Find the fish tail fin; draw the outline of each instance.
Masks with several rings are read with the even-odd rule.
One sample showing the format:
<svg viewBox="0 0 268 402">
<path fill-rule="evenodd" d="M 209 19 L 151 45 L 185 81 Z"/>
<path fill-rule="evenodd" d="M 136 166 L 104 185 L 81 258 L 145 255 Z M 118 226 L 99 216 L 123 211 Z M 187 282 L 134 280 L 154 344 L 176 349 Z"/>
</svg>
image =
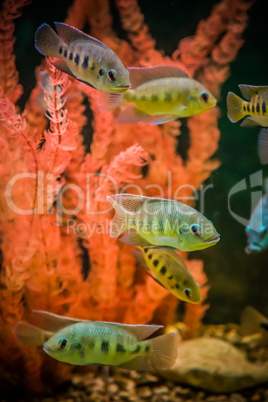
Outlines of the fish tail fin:
<svg viewBox="0 0 268 402">
<path fill-rule="evenodd" d="M 148 359 L 152 365 L 154 369 L 163 370 L 169 369 L 175 363 L 177 356 L 177 350 L 178 338 L 177 333 L 173 332 L 156 337 L 149 340 L 150 345 L 150 349 Z"/>
<path fill-rule="evenodd" d="M 229 92 L 227 96 L 227 100 L 228 116 L 229 120 L 234 123 L 240 120 L 241 119 L 245 116 L 245 112 L 243 110 L 243 99 L 231 92 Z"/>
<path fill-rule="evenodd" d="M 123 93 L 111 93 L 99 92 L 97 98 L 97 104 L 99 111 L 104 112 L 110 111 L 120 106 L 124 103 L 124 97 Z"/>
<path fill-rule="evenodd" d="M 110 232 L 110 236 L 113 238 L 118 238 L 122 233 L 126 231 L 127 223 L 127 219 L 124 207 L 116 201 L 116 200 L 109 196 L 107 196 L 107 200 L 111 203 L 115 211 L 115 214 L 111 224 Z"/>
<path fill-rule="evenodd" d="M 42 54 L 46 56 L 54 57 L 58 57 L 61 55 L 60 54 L 59 50 L 61 46 L 63 47 L 67 46 L 65 44 L 60 38 L 54 30 L 47 24 L 42 24 L 37 30 L 35 36 L 35 46 L 38 51 Z"/>
<path fill-rule="evenodd" d="M 260 332 L 262 327 L 266 322 L 267 324 L 267 318 L 254 308 L 250 306 L 247 306 L 243 311 L 241 317 L 240 325 L 241 327 L 241 333 L 244 335 L 251 335 L 251 334 Z"/>
<path fill-rule="evenodd" d="M 18 322 L 14 330 L 14 332 L 19 342 L 25 345 L 34 346 L 42 346 L 44 342 L 45 342 L 54 334 L 32 325 L 25 322 Z"/>
</svg>

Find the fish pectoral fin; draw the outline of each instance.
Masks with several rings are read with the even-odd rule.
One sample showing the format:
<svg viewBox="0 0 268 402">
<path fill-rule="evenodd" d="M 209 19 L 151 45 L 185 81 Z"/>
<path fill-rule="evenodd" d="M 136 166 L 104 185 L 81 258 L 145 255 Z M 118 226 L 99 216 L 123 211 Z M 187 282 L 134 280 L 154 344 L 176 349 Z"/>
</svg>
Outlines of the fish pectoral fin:
<svg viewBox="0 0 268 402">
<path fill-rule="evenodd" d="M 175 120 L 179 117 L 178 116 L 172 115 L 157 115 L 153 116 L 146 122 L 143 124 L 155 125 L 159 124 L 163 124 L 170 121 Z M 178 109 L 181 110 L 187 108 L 185 107 L 181 108 L 183 109 Z"/>
<path fill-rule="evenodd" d="M 96 89 L 93 85 L 87 82 L 80 79 L 77 79 L 78 81 L 86 85 L 92 87 L 90 88 Z"/>
<path fill-rule="evenodd" d="M 70 69 L 67 64 L 64 60 L 58 59 L 60 60 L 53 61 L 52 64 L 61 71 L 75 78 L 76 78 L 72 71 Z"/>
<path fill-rule="evenodd" d="M 77 40 L 83 40 L 89 42 L 90 42 L 106 49 L 106 50 L 109 49 L 105 44 L 95 38 L 90 36 L 79 30 L 67 24 L 58 22 L 54 22 L 58 34 L 61 39 L 67 44 L 69 44 Z"/>
<path fill-rule="evenodd" d="M 268 128 L 264 128 L 260 130 L 260 131 L 258 139 L 258 153 L 261 164 L 264 165 L 268 164 Z"/>
<path fill-rule="evenodd" d="M 260 125 L 256 122 L 254 120 L 251 116 L 247 117 L 246 117 L 240 125 L 241 127 L 245 127 L 252 128 L 259 126 Z"/>
<path fill-rule="evenodd" d="M 183 70 L 175 66 L 161 65 L 160 66 L 146 67 L 129 67 L 128 69 L 130 76 L 131 88 L 134 89 L 146 82 L 162 78 L 175 77 L 185 78 L 189 78 L 189 75 Z"/>
<path fill-rule="evenodd" d="M 131 105 L 127 105 L 120 111 L 116 119 L 116 123 L 125 124 L 132 124 L 141 122 L 145 122 L 145 121 L 150 119 L 152 115 L 150 115 L 138 110 L 135 106 Z"/>
<path fill-rule="evenodd" d="M 117 366 L 124 369 L 142 371 L 152 371 L 153 369 L 152 365 L 142 356 L 139 356 L 130 361 Z"/>
<path fill-rule="evenodd" d="M 126 244 L 127 244 L 135 246 L 140 246 L 142 247 L 147 246 L 151 246 L 151 244 L 141 236 L 133 229 L 130 229 L 117 239 Z"/>
<path fill-rule="evenodd" d="M 240 84 L 241 85 L 238 85 L 241 92 L 241 93 L 246 100 L 249 100 L 254 96 L 265 90 L 268 90 L 268 86 L 256 86 Z"/>
</svg>

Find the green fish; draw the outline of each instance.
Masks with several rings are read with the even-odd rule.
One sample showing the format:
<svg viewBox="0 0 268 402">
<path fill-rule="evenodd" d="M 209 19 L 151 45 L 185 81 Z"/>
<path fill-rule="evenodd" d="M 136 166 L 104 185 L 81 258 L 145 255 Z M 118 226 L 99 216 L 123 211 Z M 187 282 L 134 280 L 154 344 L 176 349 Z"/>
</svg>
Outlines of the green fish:
<svg viewBox="0 0 268 402">
<path fill-rule="evenodd" d="M 122 94 L 116 94 L 112 95 L 100 93 L 98 102 L 100 111 L 107 111 L 122 106 L 118 111 L 116 121 L 119 123 L 137 123 L 142 121 L 146 124 L 155 125 L 174 120 L 181 117 L 187 117 L 200 114 L 216 106 L 216 99 L 202 84 L 194 79 L 189 77 L 186 72 L 175 66 L 163 65 L 165 66 L 141 67 L 142 68 L 132 67 L 128 68 L 132 88 Z"/>
<path fill-rule="evenodd" d="M 82 320 L 61 316 L 47 312 L 35 310 L 30 318 L 34 320 L 40 327 L 24 322 L 19 322 L 15 328 L 15 333 L 19 341 L 24 344 L 32 346 L 41 346 L 44 342 L 43 349 L 48 355 L 60 361 L 75 365 L 90 365 L 94 364 L 118 366 L 126 369 L 141 370 L 166 369 L 171 367 L 175 362 L 177 354 L 177 345 L 178 339 L 176 333 L 170 333 L 148 339 L 154 332 L 164 327 L 156 325 L 131 325 L 109 322 L 97 322 Z"/>
<path fill-rule="evenodd" d="M 35 46 L 38 51 L 45 56 L 56 57 L 60 59 L 52 63 L 60 70 L 72 76 L 86 84 L 98 90 L 111 93 L 124 92 L 130 87 L 129 72 L 115 53 L 108 47 L 100 41 L 82 32 L 75 28 L 63 23 L 55 22 L 57 33 L 47 24 L 42 24 L 37 30 L 35 36 Z"/>
<path fill-rule="evenodd" d="M 153 278 L 161 285 L 168 290 L 179 299 L 191 303 L 199 303 L 202 299 L 199 285 L 187 268 L 182 257 L 174 250 L 158 250 L 145 247 L 140 247 L 139 250 L 133 251 L 133 254 L 139 263 L 150 271 Z"/>
<path fill-rule="evenodd" d="M 111 203 L 115 210 L 115 215 L 111 224 L 110 232 L 110 236 L 130 245 L 153 248 L 176 249 L 184 251 L 189 251 L 200 250 L 214 245 L 221 239 L 212 223 L 208 219 L 195 209 L 185 204 L 172 200 L 148 197 L 130 194 L 116 194 L 106 198 Z"/>
</svg>

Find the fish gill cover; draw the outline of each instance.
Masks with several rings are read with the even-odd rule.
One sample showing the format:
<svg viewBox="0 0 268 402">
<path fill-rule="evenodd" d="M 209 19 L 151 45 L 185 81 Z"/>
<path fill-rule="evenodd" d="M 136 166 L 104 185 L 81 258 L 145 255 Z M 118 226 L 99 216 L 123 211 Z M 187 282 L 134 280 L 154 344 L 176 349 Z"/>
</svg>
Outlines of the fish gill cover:
<svg viewBox="0 0 268 402">
<path fill-rule="evenodd" d="M 165 324 L 173 320 L 178 300 L 137 267 L 130 247 L 110 237 L 107 226 L 113 214 L 106 197 L 120 191 L 125 185 L 133 183 L 141 188 L 146 196 L 157 196 L 152 183 L 164 189 L 163 197 L 173 197 L 177 187 L 187 184 L 180 194 L 191 204 L 193 191 L 189 185 L 198 188 L 220 164 L 212 157 L 217 149 L 220 135 L 218 127 L 219 109 L 214 108 L 201 115 L 189 118 L 187 122 L 190 138 L 186 161 L 176 152 L 181 122 L 173 121 L 162 126 L 118 125 L 113 112 L 102 113 L 98 111 L 95 91 L 58 71 L 48 58 L 36 72 L 36 84 L 23 111 L 15 105 L 23 91 L 15 65 L 14 48 L 14 19 L 20 16 L 22 7 L 28 4 L 27 0 L 5 0 L 0 15 L 0 205 L 2 265 L 0 275 L 0 354 L 6 368 L 22 372 L 27 387 L 40 392 L 43 386 L 41 375 L 45 371 L 56 372 L 55 362 L 51 363 L 34 348 L 19 345 L 13 332 L 16 323 L 26 317 L 30 310 L 39 309 L 77 318 L 135 323 L 159 322 Z M 187 70 L 191 76 L 201 82 L 215 97 L 219 97 L 221 86 L 229 75 L 229 64 L 236 56 L 243 43 L 242 35 L 247 23 L 247 11 L 253 2 L 242 0 L 223 0 L 213 7 L 210 17 L 199 23 L 194 36 L 181 39 L 175 52 L 169 57 L 158 51 L 136 0 L 115 0 L 115 6 L 129 40 L 120 40 L 113 28 L 113 23 L 108 0 L 91 1 L 75 0 L 68 12 L 66 23 L 82 30 L 88 23 L 91 28 L 89 34 L 101 40 L 115 52 L 126 66 L 174 65 Z M 184 320 L 192 337 L 196 334 L 208 305 L 204 303 L 198 305 L 186 304 Z M 93 135 L 90 152 L 86 154 L 81 133 L 86 121 L 84 100 L 87 96 L 93 116 Z M 204 301 L 208 290 L 202 261 L 187 260 L 187 253 L 182 253 L 188 267 L 202 287 L 201 291 Z M 61 365 L 54 380 L 60 382 L 70 376 L 71 367 Z M 49 85 L 42 84 L 41 73 L 44 69 L 49 75 Z M 172 183 L 168 190 L 168 174 L 172 175 Z M 85 276 L 85 256 L 88 256 L 88 268 Z"/>
</svg>

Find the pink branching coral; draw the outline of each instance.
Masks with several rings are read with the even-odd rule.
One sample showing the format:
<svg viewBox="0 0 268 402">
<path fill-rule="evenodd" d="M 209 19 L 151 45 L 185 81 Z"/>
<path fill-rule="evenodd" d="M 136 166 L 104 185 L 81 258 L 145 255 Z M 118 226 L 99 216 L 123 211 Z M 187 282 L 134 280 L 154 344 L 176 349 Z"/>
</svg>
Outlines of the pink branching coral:
<svg viewBox="0 0 268 402">
<path fill-rule="evenodd" d="M 49 363 L 36 350 L 18 344 L 13 334 L 14 325 L 33 309 L 42 309 L 61 314 L 89 319 L 137 323 L 154 322 L 166 324 L 174 319 L 178 301 L 149 277 L 136 263 L 129 247 L 109 237 L 109 222 L 112 215 L 111 205 L 106 201 L 106 196 L 121 191 L 137 193 L 140 188 L 144 195 L 174 198 L 192 204 L 192 195 L 219 165 L 218 161 L 212 158 L 217 148 L 220 133 L 217 126 L 219 115 L 218 108 L 188 119 L 187 123 L 190 139 L 186 162 L 176 151 L 180 133 L 180 121 L 174 121 L 161 126 L 121 125 L 115 123 L 114 112 L 100 113 L 97 108 L 95 91 L 58 71 L 49 60 L 36 70 L 36 84 L 23 111 L 18 110 L 16 103 L 22 92 L 18 79 L 13 51 L 14 18 L 18 18 L 21 7 L 27 4 L 26 0 L 5 0 L 0 17 L 0 217 L 2 261 L 0 276 L 0 346 L 1 358 L 6 367 L 13 367 L 18 361 L 23 362 L 25 382 L 32 388 L 41 389 L 40 373 L 45 369 L 49 372 Z M 155 49 L 155 44 L 136 0 L 114 0 L 129 41 L 118 39 L 114 28 L 108 0 L 75 0 L 69 11 L 66 22 L 81 29 L 89 22 L 92 34 L 112 48 L 127 66 L 142 66 L 162 64 L 172 64 L 188 70 L 191 75 L 202 82 L 215 96 L 219 96 L 222 83 L 228 78 L 230 63 L 243 43 L 242 34 L 247 22 L 247 10 L 252 3 L 245 0 L 223 0 L 213 8 L 211 16 L 205 21 L 201 21 L 194 36 L 182 39 L 172 57 L 167 57 Z M 195 336 L 207 307 L 206 303 L 200 306 L 186 305 L 185 319 L 190 335 Z M 83 102 L 87 96 L 93 116 L 93 136 L 89 153 L 85 154 L 81 132 L 86 123 L 85 106 Z M 187 263 L 201 285 L 205 301 L 208 288 L 201 261 L 191 260 Z M 61 365 L 59 380 L 66 378 L 71 368 Z M 47 84 L 41 79 L 47 73 Z"/>
</svg>

